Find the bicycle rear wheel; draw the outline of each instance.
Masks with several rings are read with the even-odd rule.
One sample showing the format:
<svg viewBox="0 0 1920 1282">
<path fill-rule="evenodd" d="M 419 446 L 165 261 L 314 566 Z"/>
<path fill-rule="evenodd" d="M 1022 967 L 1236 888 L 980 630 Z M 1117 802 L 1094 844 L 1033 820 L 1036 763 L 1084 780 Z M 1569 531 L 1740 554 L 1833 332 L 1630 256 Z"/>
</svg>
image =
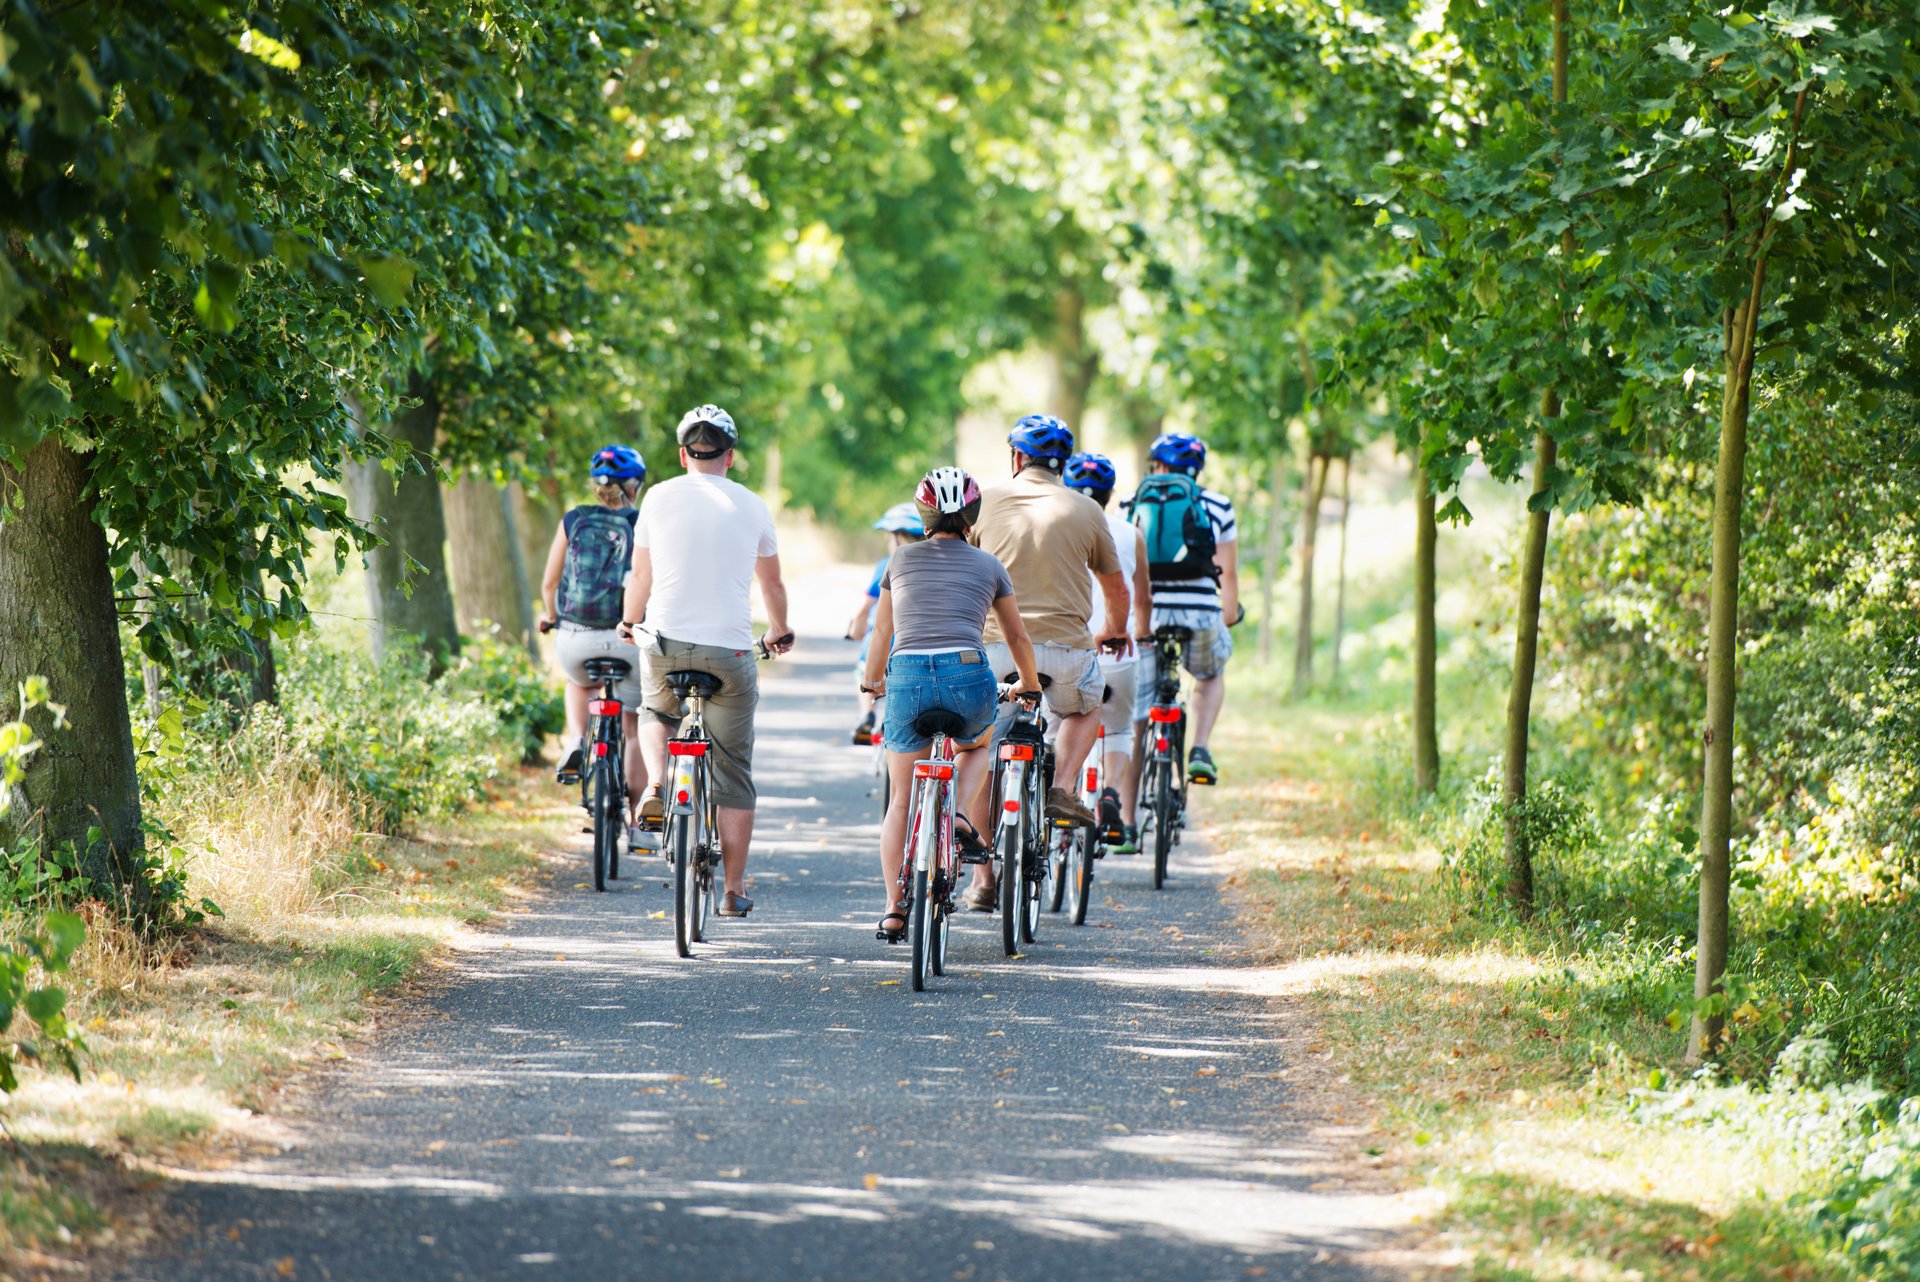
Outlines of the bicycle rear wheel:
<svg viewBox="0 0 1920 1282">
<path fill-rule="evenodd" d="M 1014 823 L 1001 826 L 998 843 L 999 904 L 1003 950 L 1008 957 L 1019 953 L 1020 918 L 1022 907 L 1022 892 L 1025 882 L 1022 854 L 1023 850 L 1022 824 Z"/>
<path fill-rule="evenodd" d="M 591 767 L 591 811 L 593 826 L 593 884 L 596 891 L 605 892 L 610 862 L 616 855 L 618 828 L 622 816 L 616 813 L 618 804 L 615 794 L 616 785 L 612 767 L 604 758 Z"/>
<path fill-rule="evenodd" d="M 909 917 L 912 958 L 912 989 L 917 992 L 925 990 L 927 977 L 939 971 L 935 958 L 938 943 L 935 937 L 939 928 L 935 920 L 936 912 L 930 891 L 930 883 L 927 870 L 922 867 L 915 871 Z"/>
<path fill-rule="evenodd" d="M 1171 763 L 1161 762 L 1155 766 L 1154 800 L 1155 822 L 1153 845 L 1153 870 L 1152 885 L 1155 890 L 1162 889 L 1167 875 L 1168 861 L 1175 834 L 1175 800 Z"/>
<path fill-rule="evenodd" d="M 1051 829 L 1049 853 L 1052 874 L 1050 891 L 1047 898 L 1048 911 L 1057 913 L 1062 910 L 1069 869 L 1072 859 L 1072 830 L 1056 829 Z"/>
<path fill-rule="evenodd" d="M 693 901 L 698 875 L 695 865 L 697 854 L 693 841 L 691 815 L 675 815 L 669 821 L 669 847 L 674 868 L 675 912 L 675 941 L 680 957 L 691 957 L 691 944 L 696 941 L 699 932 L 694 920 L 695 905 Z"/>
<path fill-rule="evenodd" d="M 1078 830 L 1068 863 L 1065 879 L 1069 882 L 1071 898 L 1071 923 L 1077 926 L 1085 924 L 1090 898 L 1090 890 L 1094 877 L 1094 852 L 1097 833 L 1095 828 L 1083 827 Z"/>
</svg>

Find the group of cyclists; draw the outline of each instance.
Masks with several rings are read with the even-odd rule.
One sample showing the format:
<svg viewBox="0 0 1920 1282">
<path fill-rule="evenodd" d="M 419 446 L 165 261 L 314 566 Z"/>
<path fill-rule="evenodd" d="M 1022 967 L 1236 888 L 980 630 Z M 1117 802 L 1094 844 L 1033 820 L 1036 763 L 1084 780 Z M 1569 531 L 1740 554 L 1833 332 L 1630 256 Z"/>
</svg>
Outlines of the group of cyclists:
<svg viewBox="0 0 1920 1282">
<path fill-rule="evenodd" d="M 1195 682 L 1184 778 L 1201 785 L 1218 779 L 1207 742 L 1224 700 L 1224 671 L 1240 612 L 1233 504 L 1198 483 L 1207 448 L 1196 436 L 1168 432 L 1152 442 L 1149 473 L 1132 498 L 1115 509 L 1116 468 L 1105 455 L 1075 451 L 1072 429 L 1051 414 L 1023 416 L 1008 435 L 1010 479 L 985 487 L 959 467 L 937 467 L 875 524 L 891 541 L 847 634 L 861 640 L 862 718 L 853 740 L 883 745 L 891 785 L 882 833 L 883 912 L 875 934 L 889 943 L 905 939 L 908 921 L 900 880 L 914 767 L 929 750 L 928 713 L 951 728 L 955 843 L 970 855 L 986 851 L 993 754 L 1022 708 L 1046 707 L 1060 780 L 1045 795 L 1046 819 L 1116 835 L 1115 850 L 1138 849 L 1136 805 L 1142 742 L 1158 674 L 1139 670 L 1155 653 L 1155 629 L 1179 628 L 1185 665 Z M 685 414 L 676 432 L 684 475 L 656 485 L 639 501 L 647 470 L 637 451 L 613 444 L 592 456 L 596 502 L 571 509 L 556 530 L 543 579 L 543 631 L 557 629 L 556 658 L 567 678 L 567 736 L 557 776 L 577 783 L 587 762 L 589 709 L 619 709 L 629 841 L 637 847 L 663 826 L 669 741 L 685 714 L 689 681 L 699 684 L 704 762 L 725 886 L 714 907 L 722 916 L 747 916 L 746 870 L 756 804 L 751 768 L 758 689 L 756 654 L 783 654 L 794 644 L 771 513 L 757 494 L 729 479 L 739 432 L 726 410 L 707 404 Z M 1095 812 L 1067 785 L 1098 744 L 1104 745 L 1104 787 Z M 977 858 L 967 905 L 991 912 L 997 900 L 992 861 Z M 752 635 L 750 586 L 759 582 L 769 624 L 758 643 Z"/>
</svg>

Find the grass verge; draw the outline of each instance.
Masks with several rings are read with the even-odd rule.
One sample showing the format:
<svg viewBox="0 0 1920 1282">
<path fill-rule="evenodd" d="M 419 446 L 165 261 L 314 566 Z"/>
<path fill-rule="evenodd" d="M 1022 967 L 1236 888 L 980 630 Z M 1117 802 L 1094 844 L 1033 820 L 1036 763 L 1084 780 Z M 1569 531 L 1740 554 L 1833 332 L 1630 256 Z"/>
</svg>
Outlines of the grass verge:
<svg viewBox="0 0 1920 1282">
<path fill-rule="evenodd" d="M 486 802 L 402 838 L 351 834 L 322 871 L 317 893 L 275 897 L 154 948 L 104 917 L 93 922 L 70 983 L 73 1018 L 88 1043 L 80 1082 L 42 1070 L 29 1073 L 9 1102 L 6 1123 L 13 1142 L 0 1149 L 0 1276 L 31 1277 L 76 1272 L 75 1254 L 112 1247 L 147 1231 L 132 1190 L 148 1179 L 131 1159 L 178 1159 L 211 1140 L 270 1145 L 257 1117 L 289 1073 L 304 1065 L 347 1057 L 350 1040 L 364 1028 L 379 998 L 424 975 L 439 947 L 525 896 L 541 849 L 568 811 L 567 800 L 529 770 L 491 785 Z"/>
<path fill-rule="evenodd" d="M 1217 843 L 1237 858 L 1236 888 L 1254 944 L 1318 1023 L 1333 1070 L 1369 1101 L 1378 1130 L 1367 1151 L 1408 1183 L 1428 1185 L 1439 1195 L 1428 1255 L 1463 1261 L 1465 1276 L 1490 1282 L 1607 1282 L 1842 1279 L 1858 1276 L 1815 1235 L 1798 1200 L 1817 1194 L 1825 1166 L 1793 1124 L 1714 1104 L 1712 1088 L 1651 1089 L 1679 1079 L 1680 1040 L 1656 1012 L 1620 989 L 1603 948 L 1470 913 L 1437 885 L 1435 852 L 1394 834 L 1379 805 L 1379 745 L 1398 718 L 1364 697 L 1291 704 L 1251 673 L 1235 683 L 1235 710 L 1214 737 L 1224 782 L 1207 796 L 1205 815 Z"/>
</svg>

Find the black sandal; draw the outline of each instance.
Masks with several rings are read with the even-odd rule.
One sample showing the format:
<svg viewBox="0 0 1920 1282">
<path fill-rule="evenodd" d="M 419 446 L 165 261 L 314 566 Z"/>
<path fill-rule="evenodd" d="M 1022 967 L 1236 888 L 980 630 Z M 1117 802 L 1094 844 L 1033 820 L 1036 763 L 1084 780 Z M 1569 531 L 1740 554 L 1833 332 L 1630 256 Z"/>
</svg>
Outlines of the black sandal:
<svg viewBox="0 0 1920 1282">
<path fill-rule="evenodd" d="M 907 903 L 902 903 L 893 910 L 883 916 L 876 927 L 876 939 L 884 943 L 895 944 L 905 942 L 909 928 L 908 907 Z M 889 929 L 885 923 L 895 919 L 899 920 L 901 924 L 897 929 Z"/>
<path fill-rule="evenodd" d="M 992 850 L 981 837 L 977 829 L 966 816 L 956 813 L 954 817 L 954 835 L 959 851 L 959 862 L 963 864 L 986 864 L 992 861 Z"/>
</svg>

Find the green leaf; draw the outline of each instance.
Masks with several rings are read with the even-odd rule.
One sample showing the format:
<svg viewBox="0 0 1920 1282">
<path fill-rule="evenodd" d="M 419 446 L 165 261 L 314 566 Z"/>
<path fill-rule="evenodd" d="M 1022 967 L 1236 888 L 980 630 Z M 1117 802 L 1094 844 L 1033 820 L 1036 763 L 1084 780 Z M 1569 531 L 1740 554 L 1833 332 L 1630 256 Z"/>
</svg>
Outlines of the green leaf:
<svg viewBox="0 0 1920 1282">
<path fill-rule="evenodd" d="M 59 1015 L 65 1007 L 67 996 L 64 990 L 49 985 L 29 991 L 26 995 L 23 1004 L 25 1011 L 36 1023 L 44 1025 Z"/>
<path fill-rule="evenodd" d="M 72 957 L 84 942 L 86 930 L 83 920 L 75 914 L 63 912 L 48 913 L 42 924 L 52 954 L 63 963 Z"/>
<path fill-rule="evenodd" d="M 409 295 L 416 271 L 414 263 L 395 255 L 360 259 L 358 265 L 365 280 L 382 306 L 392 308 L 402 305 Z"/>
</svg>

